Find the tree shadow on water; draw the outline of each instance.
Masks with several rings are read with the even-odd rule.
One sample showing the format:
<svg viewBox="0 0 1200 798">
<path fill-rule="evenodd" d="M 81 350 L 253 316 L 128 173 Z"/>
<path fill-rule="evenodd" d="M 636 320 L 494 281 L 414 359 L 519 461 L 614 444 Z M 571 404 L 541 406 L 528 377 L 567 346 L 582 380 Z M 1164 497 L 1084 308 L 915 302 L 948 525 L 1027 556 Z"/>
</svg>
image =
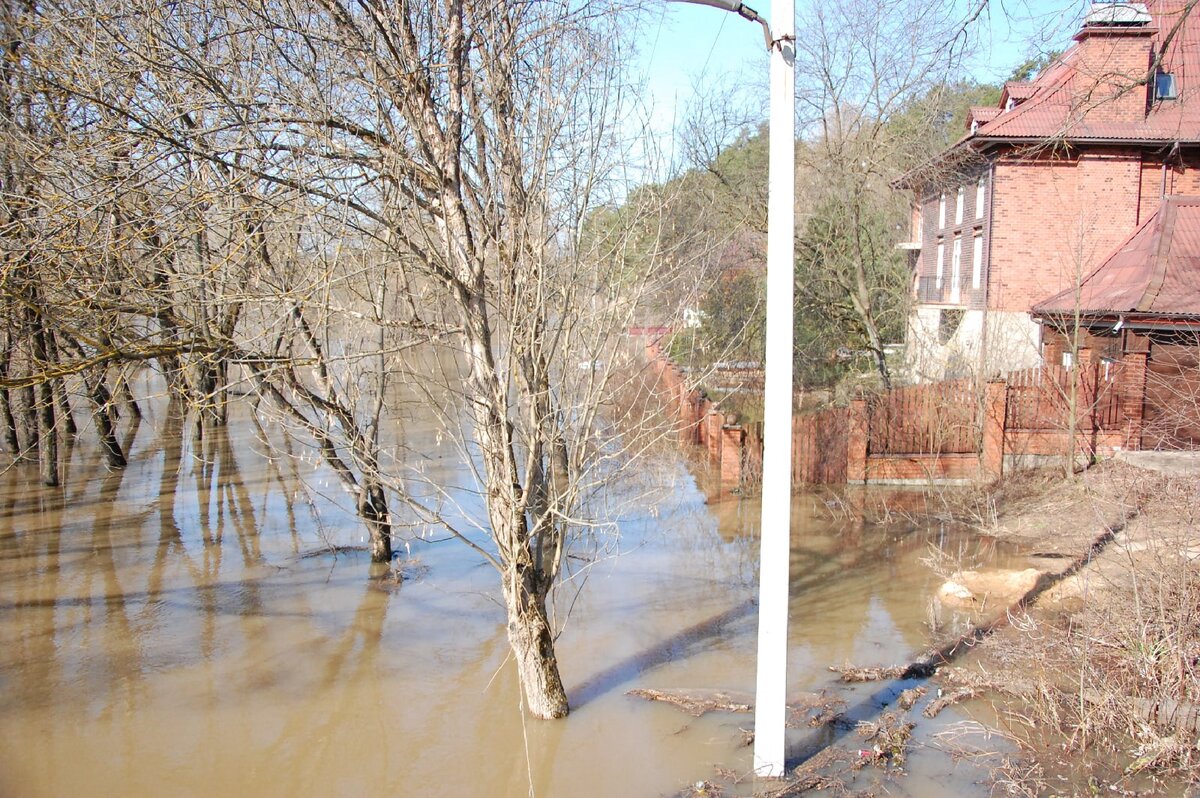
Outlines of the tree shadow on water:
<svg viewBox="0 0 1200 798">
<path fill-rule="evenodd" d="M 685 659 L 695 653 L 699 646 L 720 636 L 728 626 L 755 614 L 757 610 L 757 601 L 748 599 L 732 608 L 692 625 L 643 650 L 621 660 L 595 674 L 572 690 L 569 697 L 571 708 L 577 709 L 626 684 L 638 676 L 661 665 Z"/>
</svg>

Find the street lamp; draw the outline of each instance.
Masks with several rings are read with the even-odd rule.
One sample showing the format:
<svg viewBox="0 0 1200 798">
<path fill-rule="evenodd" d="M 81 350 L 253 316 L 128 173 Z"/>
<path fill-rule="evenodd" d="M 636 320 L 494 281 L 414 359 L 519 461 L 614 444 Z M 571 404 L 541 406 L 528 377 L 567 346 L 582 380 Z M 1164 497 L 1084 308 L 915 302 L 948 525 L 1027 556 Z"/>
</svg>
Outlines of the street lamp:
<svg viewBox="0 0 1200 798">
<path fill-rule="evenodd" d="M 736 0 L 671 0 L 719 8 L 762 24 L 770 57 L 769 178 L 763 478 L 761 518 L 759 608 L 755 712 L 754 770 L 760 775 L 776 777 L 784 774 L 784 751 L 791 500 L 794 219 L 795 0 L 772 0 L 773 29 L 753 10 Z"/>
</svg>

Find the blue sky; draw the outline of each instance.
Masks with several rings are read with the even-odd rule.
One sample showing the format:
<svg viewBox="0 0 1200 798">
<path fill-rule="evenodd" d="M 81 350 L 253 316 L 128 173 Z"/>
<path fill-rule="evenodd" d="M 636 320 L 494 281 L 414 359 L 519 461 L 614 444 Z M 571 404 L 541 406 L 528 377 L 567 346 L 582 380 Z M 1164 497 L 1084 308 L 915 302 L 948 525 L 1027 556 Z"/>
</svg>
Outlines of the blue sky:
<svg viewBox="0 0 1200 798">
<path fill-rule="evenodd" d="M 732 85 L 746 88 L 747 106 L 753 106 L 755 94 L 765 94 L 767 55 L 759 26 L 716 8 L 663 1 L 660 9 L 651 4 L 643 23 L 638 68 L 642 74 L 651 129 L 664 160 L 674 162 L 674 135 L 692 103 L 700 102 L 705 90 Z M 1087 4 L 1081 0 L 991 0 L 973 28 L 972 55 L 962 64 L 966 75 L 982 82 L 1004 80 L 1016 66 L 1032 54 L 1067 45 Z M 769 18 L 770 0 L 750 0 L 747 4 Z M 977 0 L 957 0 L 955 12 L 964 17 Z M 805 4 L 814 0 L 797 0 L 798 14 L 803 20 Z M 744 109 L 747 116 L 756 116 L 754 107 Z M 842 0 L 815 0 L 819 2 L 838 2 Z"/>
</svg>

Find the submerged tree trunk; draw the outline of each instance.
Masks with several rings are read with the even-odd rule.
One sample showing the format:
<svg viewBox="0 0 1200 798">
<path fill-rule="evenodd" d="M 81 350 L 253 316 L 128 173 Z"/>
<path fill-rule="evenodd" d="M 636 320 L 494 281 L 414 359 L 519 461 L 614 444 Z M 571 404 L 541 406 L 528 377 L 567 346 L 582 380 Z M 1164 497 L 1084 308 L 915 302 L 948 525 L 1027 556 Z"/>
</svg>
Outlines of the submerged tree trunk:
<svg viewBox="0 0 1200 798">
<path fill-rule="evenodd" d="M 35 388 L 36 415 L 39 444 L 38 452 L 39 474 L 44 485 L 54 487 L 59 486 L 59 455 L 55 415 L 55 400 L 53 382 L 44 378 Z M 49 349 L 47 343 L 47 335 L 41 318 L 34 313 L 30 321 L 33 327 L 32 342 L 34 363 L 42 368 L 49 367 Z"/>
<path fill-rule="evenodd" d="M 73 436 L 77 434 L 78 428 L 74 418 L 66 385 L 64 378 L 53 381 L 54 398 L 61 430 L 66 436 Z"/>
<path fill-rule="evenodd" d="M 370 540 L 371 561 L 376 563 L 389 562 L 392 558 L 390 515 L 387 506 L 386 496 L 382 487 L 377 482 L 365 481 L 357 503 L 357 513 L 368 529 Z"/>
<path fill-rule="evenodd" d="M 18 455 L 20 451 L 17 429 L 17 420 L 13 410 L 11 394 L 8 388 L 0 389 L 0 441 L 6 451 L 14 455 Z M 0 377 L 6 378 L 10 377 L 11 347 L 11 333 L 5 332 L 0 343 Z"/>
<path fill-rule="evenodd" d="M 65 378 L 60 377 L 52 381 L 52 390 L 61 432 L 68 436 L 73 436 L 77 434 L 78 430 L 72 411 Z M 59 348 L 53 332 L 47 331 L 45 339 L 46 349 L 51 362 L 59 362 Z"/>
<path fill-rule="evenodd" d="M 546 586 L 541 584 L 541 576 L 535 568 L 515 566 L 504 579 L 504 597 L 508 616 L 507 633 L 514 656 L 527 710 L 535 717 L 542 719 L 556 719 L 566 717 L 569 712 L 569 705 L 560 675 L 554 649 L 554 640 L 546 609 Z"/>
<path fill-rule="evenodd" d="M 17 459 L 21 461 L 31 461 L 36 458 L 39 445 L 36 411 L 36 399 L 34 390 L 32 386 L 26 386 L 18 389 L 19 402 L 17 419 L 20 442 Z"/>
<path fill-rule="evenodd" d="M 128 464 L 117 437 L 110 413 L 111 397 L 101 378 L 96 375 L 86 375 L 84 379 L 93 405 L 93 419 L 107 466 L 114 468 L 123 468 Z"/>
<path fill-rule="evenodd" d="M 513 429 L 507 415 L 507 396 L 498 375 L 492 351 L 491 329 L 479 273 L 474 276 L 478 290 L 460 295 L 464 326 L 463 337 L 471 368 L 467 380 L 473 413 L 474 436 L 483 457 L 489 520 L 503 566 L 501 574 L 508 622 L 508 637 L 515 658 L 522 691 L 529 713 L 542 720 L 567 717 L 569 706 L 556 660 L 553 634 L 546 611 L 546 600 L 554 581 L 537 561 L 527 518 L 527 508 L 516 463 Z"/>
</svg>

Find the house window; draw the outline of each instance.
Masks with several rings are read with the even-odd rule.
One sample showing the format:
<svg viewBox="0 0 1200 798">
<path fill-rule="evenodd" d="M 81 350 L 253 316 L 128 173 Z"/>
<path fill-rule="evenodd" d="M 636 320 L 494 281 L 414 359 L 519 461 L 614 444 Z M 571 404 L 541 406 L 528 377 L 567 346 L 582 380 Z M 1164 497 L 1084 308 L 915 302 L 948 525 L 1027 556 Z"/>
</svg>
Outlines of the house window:
<svg viewBox="0 0 1200 798">
<path fill-rule="evenodd" d="M 965 186 L 959 186 L 957 191 L 956 202 L 955 224 L 959 225 L 963 223 Z"/>
<path fill-rule="evenodd" d="M 1062 366 L 1066 368 L 1072 368 L 1074 361 L 1073 353 L 1069 351 L 1063 351 L 1061 361 Z"/>
<path fill-rule="evenodd" d="M 1112 373 L 1115 369 L 1116 359 L 1109 357 L 1102 357 L 1100 361 L 1103 369 L 1103 380 L 1107 382 L 1112 381 L 1113 377 Z"/>
<path fill-rule="evenodd" d="M 942 193 L 939 198 L 939 218 L 938 225 L 939 229 L 944 228 L 946 223 L 946 198 L 945 193 Z"/>
<path fill-rule="evenodd" d="M 977 182 L 975 196 L 975 219 L 982 219 L 984 211 L 985 191 L 985 186 L 986 178 L 981 175 Z"/>
<path fill-rule="evenodd" d="M 1176 79 L 1174 74 L 1160 72 L 1156 74 L 1155 85 L 1155 100 L 1173 100 L 1178 98 L 1178 93 Z"/>
<path fill-rule="evenodd" d="M 959 309 L 942 309 L 939 314 L 938 335 L 939 342 L 944 345 L 949 343 L 954 337 L 962 323 L 965 314 L 963 310 Z"/>
<path fill-rule="evenodd" d="M 977 291 L 981 289 L 983 245 L 983 239 L 982 230 L 976 230 L 973 240 L 972 271 L 972 288 Z"/>
<path fill-rule="evenodd" d="M 937 246 L 936 267 L 936 287 L 939 291 L 942 287 L 944 269 L 944 241 L 939 239 Z"/>
<path fill-rule="evenodd" d="M 951 284 L 951 295 L 950 302 L 955 303 L 960 302 L 962 241 L 961 237 L 955 235 L 953 246 Z"/>
</svg>

